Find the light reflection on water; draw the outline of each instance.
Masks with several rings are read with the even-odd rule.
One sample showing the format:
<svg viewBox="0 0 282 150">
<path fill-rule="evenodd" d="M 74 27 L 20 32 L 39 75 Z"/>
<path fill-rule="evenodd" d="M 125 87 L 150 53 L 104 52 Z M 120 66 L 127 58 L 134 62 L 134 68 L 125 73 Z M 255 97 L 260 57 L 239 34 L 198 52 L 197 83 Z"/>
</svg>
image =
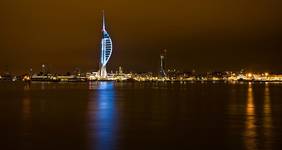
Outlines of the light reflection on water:
<svg viewBox="0 0 282 150">
<path fill-rule="evenodd" d="M 114 83 L 112 82 L 96 82 L 92 83 L 93 82 L 89 83 L 89 89 L 90 89 L 92 93 L 90 99 L 89 106 L 90 128 L 90 134 L 91 144 L 91 149 L 100 150 L 109 150 L 114 149 L 116 142 L 117 122 L 117 112 L 115 104 L 115 94 Z"/>
<path fill-rule="evenodd" d="M 255 102 L 253 89 L 253 85 L 251 84 L 248 85 L 247 95 L 246 116 L 245 133 L 244 131 L 245 145 L 247 150 L 254 150 L 263 148 L 264 149 L 272 149 L 273 134 L 272 129 L 273 131 L 272 116 L 272 110 L 270 96 L 269 84 L 265 83 L 263 96 L 262 109 L 264 110 L 258 109 L 262 107 L 260 107 L 256 108 Z M 258 117 L 260 111 L 261 113 L 262 111 L 262 117 Z"/>
<path fill-rule="evenodd" d="M 22 137 L 21 141 L 22 145 L 20 145 L 24 148 L 28 148 L 29 146 L 27 140 L 29 142 L 32 129 L 32 109 L 31 102 L 32 102 L 28 93 L 25 93 L 21 102 L 22 125 Z M 24 89 L 24 91 L 28 91 L 30 90 L 30 86 L 29 84 L 25 84 Z"/>
<path fill-rule="evenodd" d="M 247 93 L 247 97 L 246 114 L 245 132 L 244 134 L 246 149 L 249 150 L 256 150 L 257 148 L 257 144 L 256 140 L 257 136 L 257 130 L 256 132 L 257 127 L 256 124 L 257 120 L 255 110 L 254 98 L 253 93 L 253 88 L 252 83 L 249 83 Z"/>
<path fill-rule="evenodd" d="M 23 133 L 25 136 L 29 134 L 30 133 L 29 129 L 30 131 L 31 116 L 32 118 L 31 113 L 31 99 L 30 101 L 29 97 L 25 97 L 22 102 L 22 112 L 23 128 Z"/>
<path fill-rule="evenodd" d="M 263 112 L 263 126 L 265 139 L 264 141 L 265 149 L 272 149 L 271 144 L 273 144 L 269 141 L 272 141 L 272 135 L 273 137 L 272 128 L 273 127 L 272 120 L 272 111 L 270 95 L 269 84 L 267 83 L 265 84 L 264 95 Z"/>
</svg>

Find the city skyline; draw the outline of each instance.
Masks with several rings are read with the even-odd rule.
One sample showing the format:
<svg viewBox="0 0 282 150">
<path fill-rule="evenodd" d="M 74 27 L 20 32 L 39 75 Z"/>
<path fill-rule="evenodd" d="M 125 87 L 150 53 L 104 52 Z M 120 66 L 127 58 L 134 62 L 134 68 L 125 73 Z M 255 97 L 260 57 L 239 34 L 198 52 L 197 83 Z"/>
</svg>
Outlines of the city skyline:
<svg viewBox="0 0 282 150">
<path fill-rule="evenodd" d="M 202 2 L 177 0 L 176 2 L 164 1 L 162 5 L 162 9 L 157 7 L 159 3 L 143 1 L 129 2 L 122 0 L 118 2 L 110 0 L 106 2 L 86 1 L 68 3 L 64 1 L 56 2 L 51 0 L 47 2 L 41 2 L 29 1 L 15 5 L 11 2 L 2 2 L 0 16 L 0 48 L 1 52 L 0 61 L 0 72 L 7 70 L 11 72 L 23 73 L 31 69 L 40 70 L 41 64 L 45 64 L 54 72 L 65 72 L 73 70 L 77 67 L 84 71 L 97 71 L 99 67 L 99 62 L 100 28 L 100 11 L 105 9 L 109 23 L 109 31 L 115 42 L 114 48 L 116 53 L 112 57 L 108 66 L 109 70 L 114 70 L 120 66 L 129 71 L 142 72 L 159 72 L 159 51 L 167 48 L 167 68 L 174 68 L 179 70 L 190 71 L 194 69 L 198 71 L 229 70 L 249 69 L 253 71 L 268 72 L 278 72 L 282 70 L 281 61 L 282 54 L 281 47 L 281 11 L 278 6 L 279 0 L 272 0 L 264 3 L 238 2 L 233 1 L 228 2 L 222 1 L 214 4 L 209 0 Z M 111 7 L 109 3 L 116 6 Z"/>
<path fill-rule="evenodd" d="M 0 89 L 1 149 L 6 150 L 150 150 L 171 150 L 175 149 L 200 150 L 212 149 L 221 150 L 280 150 L 282 141 L 282 103 L 281 99 L 282 95 L 282 0 L 259 1 L 255 0 L 111 0 L 1 0 L 0 5 Z"/>
</svg>

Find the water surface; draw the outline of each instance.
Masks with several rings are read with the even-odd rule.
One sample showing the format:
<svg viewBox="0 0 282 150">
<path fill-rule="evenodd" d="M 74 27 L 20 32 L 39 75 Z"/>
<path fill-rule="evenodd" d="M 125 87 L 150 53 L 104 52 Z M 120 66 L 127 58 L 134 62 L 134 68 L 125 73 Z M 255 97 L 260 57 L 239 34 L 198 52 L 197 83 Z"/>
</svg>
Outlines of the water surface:
<svg viewBox="0 0 282 150">
<path fill-rule="evenodd" d="M 282 139 L 282 84 L 272 83 L 243 83 L 239 84 L 221 83 L 131 83 L 102 82 L 80 83 L 33 83 L 29 84 L 13 82 L 0 82 L 0 149 L 7 150 L 25 150 L 30 149 L 51 150 L 122 150 L 126 149 L 130 150 L 181 149 L 188 149 L 251 150 L 280 150 Z"/>
</svg>

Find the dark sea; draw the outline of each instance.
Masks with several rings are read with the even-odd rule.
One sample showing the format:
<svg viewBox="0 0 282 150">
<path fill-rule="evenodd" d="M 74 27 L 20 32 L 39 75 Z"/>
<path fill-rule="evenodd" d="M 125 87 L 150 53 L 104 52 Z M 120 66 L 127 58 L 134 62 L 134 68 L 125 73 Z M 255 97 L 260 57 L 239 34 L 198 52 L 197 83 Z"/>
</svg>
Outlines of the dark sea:
<svg viewBox="0 0 282 150">
<path fill-rule="evenodd" d="M 61 83 L 46 83 L 0 82 L 0 150 L 7 150 L 282 150 L 282 83 L 235 83 L 207 82 L 183 83 L 109 82 Z"/>
</svg>

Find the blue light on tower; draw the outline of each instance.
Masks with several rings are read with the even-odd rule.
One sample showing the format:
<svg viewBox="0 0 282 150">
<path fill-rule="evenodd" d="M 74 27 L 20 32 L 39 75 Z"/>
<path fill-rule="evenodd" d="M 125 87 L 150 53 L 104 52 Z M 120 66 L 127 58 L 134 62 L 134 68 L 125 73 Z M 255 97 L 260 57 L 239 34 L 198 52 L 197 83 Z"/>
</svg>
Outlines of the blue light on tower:
<svg viewBox="0 0 282 150">
<path fill-rule="evenodd" d="M 106 66 L 111 56 L 112 52 L 112 48 L 113 48 L 112 44 L 112 40 L 111 40 L 110 36 L 106 30 L 105 24 L 105 20 L 104 11 L 103 13 L 102 33 L 101 48 L 100 65 L 100 67 L 99 74 L 101 78 L 107 78 L 107 75 Z"/>
</svg>

